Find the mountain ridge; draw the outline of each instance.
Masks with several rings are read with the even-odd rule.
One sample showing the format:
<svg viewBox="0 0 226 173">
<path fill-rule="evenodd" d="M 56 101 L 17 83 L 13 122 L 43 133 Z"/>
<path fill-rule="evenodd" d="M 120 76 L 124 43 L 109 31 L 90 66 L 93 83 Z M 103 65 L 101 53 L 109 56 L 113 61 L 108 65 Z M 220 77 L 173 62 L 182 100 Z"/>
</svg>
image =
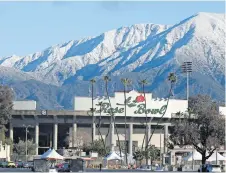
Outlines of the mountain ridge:
<svg viewBox="0 0 226 173">
<path fill-rule="evenodd" d="M 169 86 L 166 82 L 167 76 L 169 72 L 175 72 L 178 77 L 178 82 L 175 91 L 175 98 L 184 98 L 185 94 L 186 78 L 180 73 L 180 65 L 185 61 L 193 61 L 193 71 L 191 75 L 191 88 L 193 88 L 191 95 L 199 93 L 209 94 L 216 99 L 223 101 L 224 97 L 225 73 L 224 75 L 225 65 L 224 48 L 225 42 L 225 32 L 224 28 L 225 20 L 225 14 L 207 13 L 202 12 L 191 16 L 173 25 L 145 24 L 137 24 L 108 31 L 93 37 L 89 37 L 78 40 L 73 40 L 47 48 L 44 51 L 20 57 L 14 55 L 6 58 L 0 58 L 0 65 L 21 71 L 20 75 L 27 79 L 19 84 L 24 86 L 22 90 L 29 87 L 26 81 L 33 80 L 36 84 L 41 86 L 42 89 L 37 89 L 40 93 L 41 103 L 40 108 L 45 107 L 45 102 L 54 102 L 48 106 L 56 104 L 63 105 L 67 109 L 71 108 L 73 95 L 89 95 L 89 80 L 95 77 L 98 79 L 105 75 L 110 75 L 112 79 L 110 90 L 112 94 L 115 89 L 121 90 L 120 78 L 124 76 L 131 78 L 133 81 L 135 90 L 140 88 L 138 81 L 146 77 L 150 85 L 145 86 L 147 91 L 152 91 L 155 96 L 166 97 Z M 49 94 L 44 90 L 48 86 L 52 87 L 55 93 L 59 98 L 55 97 L 53 101 L 50 99 L 43 99 L 44 94 Z M 102 80 L 98 80 L 97 85 L 97 93 L 104 93 Z M 26 98 L 30 96 L 27 88 L 25 93 L 21 94 L 20 98 Z M 116 81 L 118 83 L 116 87 L 112 87 Z M 31 75 L 31 79 L 26 77 Z M 39 94 L 35 98 L 39 99 Z M 15 81 L 13 76 L 11 80 Z"/>
</svg>

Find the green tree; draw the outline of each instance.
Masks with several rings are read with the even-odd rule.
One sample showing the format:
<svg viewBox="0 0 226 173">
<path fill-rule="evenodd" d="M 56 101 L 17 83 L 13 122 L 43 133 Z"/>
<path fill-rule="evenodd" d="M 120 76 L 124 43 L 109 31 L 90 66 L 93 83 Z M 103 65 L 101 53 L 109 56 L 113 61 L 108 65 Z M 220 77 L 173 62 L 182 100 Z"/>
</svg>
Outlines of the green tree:
<svg viewBox="0 0 226 173">
<path fill-rule="evenodd" d="M 106 144 L 104 139 L 103 138 L 101 131 L 101 118 L 102 114 L 101 116 L 102 110 L 102 102 L 100 102 L 96 105 L 100 107 L 99 113 L 100 113 L 99 117 L 99 121 L 97 125 L 99 126 L 97 126 L 98 130 L 98 134 L 99 134 L 104 147 L 105 148 L 106 148 Z"/>
<path fill-rule="evenodd" d="M 94 140 L 94 142 L 93 143 L 85 144 L 84 143 L 83 150 L 85 152 L 96 152 L 100 155 L 99 156 L 103 157 L 110 152 L 110 148 L 108 147 L 106 147 L 104 146 L 102 141 L 100 140 Z"/>
<path fill-rule="evenodd" d="M 135 160 L 140 162 L 139 164 L 141 165 L 141 161 L 145 158 L 145 155 L 143 150 L 142 149 L 138 149 L 133 153 L 133 157 Z"/>
<path fill-rule="evenodd" d="M 127 114 L 127 105 L 126 101 L 127 99 L 126 94 L 128 85 L 132 84 L 131 83 L 131 80 L 127 78 L 122 78 L 121 81 L 124 87 L 124 116 L 125 130 L 124 134 L 125 132 L 125 161 L 126 165 L 128 165 L 127 156 L 127 150 L 128 152 L 127 145 L 127 141 L 126 143 L 127 139 L 127 116 L 126 118 Z"/>
<path fill-rule="evenodd" d="M 140 165 L 142 160 L 147 158 L 151 158 L 151 160 L 152 162 L 160 157 L 160 150 L 153 145 L 149 146 L 146 150 L 140 149 L 138 149 L 134 152 L 133 157 L 135 160 L 140 162 Z"/>
<path fill-rule="evenodd" d="M 19 140 L 19 142 L 15 144 L 14 145 L 14 152 L 15 152 L 19 155 L 26 155 L 26 142 L 21 140 Z M 27 140 L 27 154 L 30 155 L 35 155 L 36 151 L 36 144 L 32 141 L 34 140 Z"/>
<path fill-rule="evenodd" d="M 158 121 L 156 126 L 152 132 L 151 135 L 148 140 L 147 144 L 149 144 L 153 135 L 155 131 L 158 127 L 159 123 L 163 120 L 162 119 L 164 116 L 167 110 L 169 102 L 171 96 L 173 96 L 173 89 L 175 84 L 177 80 L 177 78 L 175 74 L 173 73 L 169 73 L 168 77 L 167 78 L 167 79 L 170 83 L 170 88 L 167 102 L 166 106 L 166 110 L 165 111 L 162 115 Z M 147 150 L 148 146 L 148 145 L 146 145 L 145 147 Z"/>
<path fill-rule="evenodd" d="M 219 113 L 218 109 L 218 105 L 214 102 L 213 102 L 209 96 L 198 95 L 189 99 L 189 111 L 186 113 L 180 113 L 176 114 L 181 117 L 178 121 L 181 123 L 175 121 L 173 130 L 169 138 L 170 140 L 169 142 L 175 146 L 184 146 L 189 145 L 194 147 L 202 156 L 202 164 L 204 165 L 207 159 L 212 155 L 215 150 L 221 146 L 225 145 L 225 117 Z"/>
<path fill-rule="evenodd" d="M 150 159 L 151 157 L 151 162 L 152 162 L 160 157 L 160 150 L 153 145 L 149 146 L 145 152 L 148 154 L 146 154 Z"/>
<path fill-rule="evenodd" d="M 7 124 L 11 117 L 11 113 L 13 106 L 13 94 L 12 89 L 7 86 L 0 86 L 0 123 L 1 127 L 4 127 L 1 125 L 3 125 Z"/>
</svg>

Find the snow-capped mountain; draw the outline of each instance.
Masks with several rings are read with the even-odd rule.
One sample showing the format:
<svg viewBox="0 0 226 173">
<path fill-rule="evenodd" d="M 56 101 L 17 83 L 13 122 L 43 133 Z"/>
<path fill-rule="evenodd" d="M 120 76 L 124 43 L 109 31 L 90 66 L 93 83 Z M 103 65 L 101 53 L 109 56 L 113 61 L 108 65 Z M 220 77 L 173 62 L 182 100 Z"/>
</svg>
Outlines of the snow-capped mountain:
<svg viewBox="0 0 226 173">
<path fill-rule="evenodd" d="M 160 33 L 170 27 L 164 25 L 146 24 L 140 24 L 128 27 L 124 27 L 114 30 L 106 32 L 98 36 L 94 37 L 87 38 L 80 40 L 72 41 L 59 45 L 48 48 L 42 52 L 38 52 L 34 54 L 22 57 L 19 57 L 14 55 L 10 57 L 2 58 L 0 62 L 1 66 L 12 67 L 27 72 L 34 72 L 40 76 L 45 80 L 50 81 L 57 85 L 63 83 L 65 79 L 76 74 L 76 71 L 90 64 L 94 64 L 99 62 L 110 56 L 115 56 L 119 55 L 121 51 L 124 51 L 128 49 L 132 46 L 135 46 L 149 37 Z"/>
<path fill-rule="evenodd" d="M 185 94 L 185 78 L 180 72 L 180 65 L 185 61 L 193 61 L 193 72 L 191 75 L 191 94 L 204 93 L 208 94 L 221 101 L 224 97 L 225 73 L 225 59 L 224 55 L 225 35 L 225 14 L 202 13 L 198 13 L 174 25 L 139 24 L 128 27 L 124 27 L 106 32 L 95 37 L 91 37 L 65 43 L 48 48 L 44 51 L 21 57 L 14 55 L 13 56 L 0 58 L 0 65 L 3 66 L 17 69 L 41 82 L 55 85 L 62 88 L 66 88 L 66 92 L 71 91 L 70 100 L 75 94 L 88 95 L 88 86 L 84 91 L 84 87 L 89 79 L 107 74 L 113 76 L 114 80 L 120 83 L 119 78 L 123 76 L 127 76 L 133 79 L 135 88 L 139 89 L 137 80 L 145 77 L 149 80 L 149 84 L 146 89 L 153 91 L 156 95 L 164 96 L 167 92 L 166 78 L 168 73 L 174 71 L 178 76 L 178 83 L 175 89 L 175 95 L 182 98 Z M 59 104 L 64 105 L 65 100 L 61 99 Z M 99 81 L 98 85 L 100 90 L 102 84 Z M 61 98 L 63 98 L 65 94 L 61 94 Z M 72 87 L 75 84 L 77 88 Z M 120 85 L 116 86 L 120 89 Z"/>
</svg>

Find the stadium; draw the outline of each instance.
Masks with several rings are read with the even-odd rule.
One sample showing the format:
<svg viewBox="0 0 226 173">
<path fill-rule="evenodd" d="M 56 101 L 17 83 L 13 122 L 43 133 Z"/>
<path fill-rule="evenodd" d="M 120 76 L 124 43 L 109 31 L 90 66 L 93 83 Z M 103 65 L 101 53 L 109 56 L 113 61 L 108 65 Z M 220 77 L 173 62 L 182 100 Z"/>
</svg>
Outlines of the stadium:
<svg viewBox="0 0 226 173">
<path fill-rule="evenodd" d="M 78 144 L 78 139 L 82 139 L 83 143 L 90 142 L 92 138 L 95 140 L 100 138 L 100 133 L 106 141 L 107 145 L 113 150 L 118 150 L 118 138 L 116 134 L 116 128 L 119 135 L 119 142 L 124 144 L 125 138 L 125 117 L 124 92 L 115 92 L 113 97 L 108 98 L 106 97 L 96 97 L 93 99 L 90 97 L 74 97 L 74 110 L 36 110 L 36 101 L 15 101 L 14 104 L 12 118 L 9 127 L 9 136 L 16 144 L 20 139 L 25 140 L 26 132 L 26 127 L 28 130 L 28 139 L 33 139 L 36 145 L 36 155 L 41 154 L 49 148 L 52 147 L 57 150 L 64 148 L 76 148 Z M 132 154 L 137 147 L 141 147 L 144 137 L 146 125 L 146 117 L 148 121 L 148 134 L 144 144 L 153 145 L 161 150 L 159 151 L 163 156 L 168 158 L 168 162 L 172 165 L 176 164 L 176 159 L 175 154 L 178 153 L 191 151 L 192 147 L 168 149 L 165 141 L 167 141 L 173 121 L 177 118 L 176 113 L 179 112 L 187 112 L 188 103 L 187 100 L 153 98 L 151 93 L 146 93 L 146 96 L 144 97 L 142 93 L 133 90 L 126 93 L 126 110 L 127 132 L 126 137 L 128 153 Z M 115 119 L 114 124 L 109 113 L 109 109 L 113 111 Z M 155 130 L 149 144 L 147 140 L 150 136 L 155 128 Z M 145 97 L 146 98 L 146 108 L 147 118 L 144 110 Z M 159 124 L 156 126 L 163 114 L 164 115 Z M 92 105 L 95 111 L 91 112 Z M 224 151 L 224 147 L 220 150 Z"/>
</svg>

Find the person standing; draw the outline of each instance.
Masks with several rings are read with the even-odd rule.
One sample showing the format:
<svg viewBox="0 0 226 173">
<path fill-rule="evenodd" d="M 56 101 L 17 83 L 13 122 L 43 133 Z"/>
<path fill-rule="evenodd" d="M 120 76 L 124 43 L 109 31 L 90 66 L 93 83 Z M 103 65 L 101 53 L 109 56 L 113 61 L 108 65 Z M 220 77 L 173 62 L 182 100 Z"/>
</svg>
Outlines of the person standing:
<svg viewBox="0 0 226 173">
<path fill-rule="evenodd" d="M 102 163 L 100 163 L 99 167 L 100 169 L 100 173 L 102 170 Z"/>
</svg>

